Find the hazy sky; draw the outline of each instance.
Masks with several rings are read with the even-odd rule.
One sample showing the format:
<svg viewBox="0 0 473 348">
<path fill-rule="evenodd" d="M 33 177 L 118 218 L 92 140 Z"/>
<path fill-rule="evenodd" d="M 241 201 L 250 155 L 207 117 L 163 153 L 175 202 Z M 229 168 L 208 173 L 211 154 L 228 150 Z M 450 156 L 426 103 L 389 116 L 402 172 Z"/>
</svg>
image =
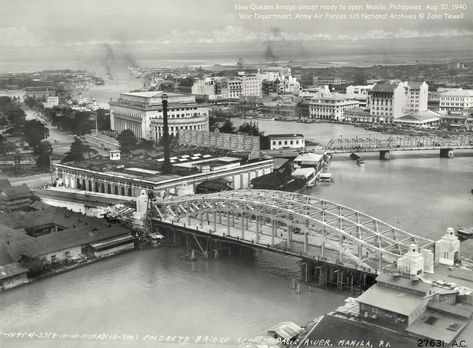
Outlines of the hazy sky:
<svg viewBox="0 0 473 348">
<path fill-rule="evenodd" d="M 398 20 L 394 21 L 378 20 L 357 21 L 353 20 L 321 20 L 317 21 L 277 20 L 264 21 L 258 20 L 241 20 L 235 8 L 235 4 L 263 4 L 268 5 L 283 4 L 296 5 L 303 4 L 312 5 L 330 4 L 334 5 L 367 4 L 370 0 L 342 0 L 334 1 L 312 0 L 283 0 L 279 1 L 263 0 L 248 1 L 220 0 L 76 0 L 0 0 L 0 47 L 24 47 L 50 44 L 57 45 L 84 45 L 108 43 L 151 43 L 179 45 L 194 43 L 228 43 L 237 42 L 299 40 L 305 41 L 341 39 L 380 39 L 391 37 L 473 36 L 473 18 L 471 8 L 464 11 L 464 20 Z M 387 3 L 406 4 L 451 3 L 459 1 L 427 1 L 423 0 L 397 1 L 375 0 L 374 4 Z M 295 11 L 294 13 L 310 14 L 314 11 Z M 276 13 L 274 10 L 265 13 Z"/>
</svg>

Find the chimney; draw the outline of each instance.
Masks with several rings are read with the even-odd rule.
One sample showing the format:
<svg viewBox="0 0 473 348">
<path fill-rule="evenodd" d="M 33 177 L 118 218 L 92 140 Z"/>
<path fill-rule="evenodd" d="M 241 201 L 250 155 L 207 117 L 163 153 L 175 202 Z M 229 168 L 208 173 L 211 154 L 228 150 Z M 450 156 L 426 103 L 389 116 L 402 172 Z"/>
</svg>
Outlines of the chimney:
<svg viewBox="0 0 473 348">
<path fill-rule="evenodd" d="M 164 161 L 161 169 L 162 173 L 167 174 L 172 173 L 172 165 L 170 161 L 169 137 L 168 117 L 167 112 L 168 98 L 167 94 L 163 93 L 161 97 L 162 101 L 163 111 L 163 132 L 164 154 Z"/>
</svg>

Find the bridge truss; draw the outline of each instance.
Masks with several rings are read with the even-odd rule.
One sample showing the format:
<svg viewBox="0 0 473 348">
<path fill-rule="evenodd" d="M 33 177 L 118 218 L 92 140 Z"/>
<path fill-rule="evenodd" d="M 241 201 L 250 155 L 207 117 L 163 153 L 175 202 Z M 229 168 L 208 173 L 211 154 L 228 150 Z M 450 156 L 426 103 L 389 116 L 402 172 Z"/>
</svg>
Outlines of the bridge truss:
<svg viewBox="0 0 473 348">
<path fill-rule="evenodd" d="M 157 213 L 156 219 L 162 221 L 194 228 L 204 231 L 204 221 L 210 226 L 209 233 L 230 239 L 242 241 L 251 241 L 251 244 L 292 252 L 308 258 L 315 258 L 369 269 L 375 272 L 381 270 L 409 250 L 409 246 L 413 243 L 420 248 L 431 248 L 435 244 L 432 240 L 414 235 L 379 220 L 369 215 L 339 204 L 318 198 L 295 193 L 266 190 L 240 190 L 209 194 L 178 197 L 153 202 Z"/>
<path fill-rule="evenodd" d="M 327 150 L 332 151 L 344 152 L 365 151 L 390 150 L 401 150 L 453 148 L 473 148 L 473 137 L 461 135 L 454 139 L 450 138 L 444 138 L 436 136 L 416 136 L 412 137 L 392 136 L 384 139 L 355 137 L 356 138 L 340 138 L 330 140 L 326 147 Z"/>
</svg>

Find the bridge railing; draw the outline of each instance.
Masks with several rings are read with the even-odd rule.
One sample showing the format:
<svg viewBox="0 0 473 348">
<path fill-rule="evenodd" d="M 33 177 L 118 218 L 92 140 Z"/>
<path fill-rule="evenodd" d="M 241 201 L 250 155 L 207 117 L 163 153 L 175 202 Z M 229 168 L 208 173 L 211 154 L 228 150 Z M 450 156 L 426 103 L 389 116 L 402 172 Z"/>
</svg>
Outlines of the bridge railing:
<svg viewBox="0 0 473 348">
<path fill-rule="evenodd" d="M 403 148 L 414 148 L 437 147 L 439 148 L 453 146 L 473 146 L 473 136 L 460 135 L 460 136 L 453 138 L 448 138 L 437 136 L 417 136 L 413 137 L 399 136 L 393 136 L 384 139 L 380 138 L 364 138 L 360 137 L 350 138 L 343 138 L 331 139 L 328 143 L 326 147 L 327 150 L 340 151 L 352 151 L 372 149 L 377 150 Z"/>
</svg>

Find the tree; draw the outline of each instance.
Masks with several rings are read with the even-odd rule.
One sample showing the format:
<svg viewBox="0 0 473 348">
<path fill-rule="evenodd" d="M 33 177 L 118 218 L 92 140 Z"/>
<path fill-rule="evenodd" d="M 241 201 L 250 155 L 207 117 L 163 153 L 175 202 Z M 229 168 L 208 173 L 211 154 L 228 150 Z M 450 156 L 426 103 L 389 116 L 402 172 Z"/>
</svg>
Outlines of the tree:
<svg viewBox="0 0 473 348">
<path fill-rule="evenodd" d="M 98 130 L 109 130 L 111 129 L 110 120 L 110 114 L 108 110 L 102 109 L 98 109 L 96 112 Z"/>
<path fill-rule="evenodd" d="M 73 118 L 73 125 L 74 123 L 73 133 L 76 135 L 82 135 L 86 133 L 87 131 L 91 129 L 91 124 L 89 121 L 91 113 L 87 111 L 78 111 L 80 112 L 75 112 Z"/>
<path fill-rule="evenodd" d="M 49 168 L 51 163 L 52 145 L 47 141 L 41 141 L 41 142 L 35 149 L 35 155 L 37 155 L 36 162 L 37 167 L 42 168 L 40 169 L 45 169 Z"/>
<path fill-rule="evenodd" d="M 238 129 L 238 133 L 244 133 L 255 136 L 261 136 L 265 133 L 261 131 L 260 131 L 257 123 L 255 122 L 244 122 Z"/>
<path fill-rule="evenodd" d="M 87 158 L 91 158 L 90 157 L 92 153 L 96 153 L 97 151 L 93 149 L 88 145 L 83 143 L 80 138 L 76 137 L 73 143 L 71 144 L 69 152 L 67 152 L 65 157 L 61 161 L 62 163 L 76 161 L 82 161 Z"/>
<path fill-rule="evenodd" d="M 235 133 L 235 128 L 233 125 L 232 121 L 229 119 L 227 119 L 219 129 L 220 132 L 223 133 Z"/>
<path fill-rule="evenodd" d="M 4 141 L 5 142 L 0 142 L 0 154 L 4 154 L 8 153 L 13 152 L 17 149 L 17 145 L 16 144 L 12 142 Z"/>
<path fill-rule="evenodd" d="M 118 137 L 118 141 L 120 145 L 120 150 L 124 153 L 128 153 L 136 148 L 137 142 L 137 140 L 133 132 L 129 129 L 125 129 L 120 133 Z"/>
<path fill-rule="evenodd" d="M 34 153 L 37 157 L 38 156 L 45 153 L 49 153 L 48 154 L 52 152 L 52 146 L 50 142 L 45 140 L 44 140 L 40 142 L 40 143 L 36 148 L 35 146 Z"/>
<path fill-rule="evenodd" d="M 6 116 L 8 120 L 13 127 L 18 127 L 25 121 L 26 117 L 26 115 L 24 111 L 17 105 L 12 103 L 7 105 L 3 108 L 3 112 Z"/>
<path fill-rule="evenodd" d="M 23 137 L 26 142 L 31 146 L 36 148 L 41 142 L 41 141 L 49 136 L 49 130 L 44 124 L 37 120 L 29 120 L 24 123 L 23 128 Z"/>
<path fill-rule="evenodd" d="M 51 161 L 50 154 L 48 153 L 41 153 L 36 159 L 36 163 L 37 167 L 42 169 L 46 169 L 50 168 Z"/>
</svg>

